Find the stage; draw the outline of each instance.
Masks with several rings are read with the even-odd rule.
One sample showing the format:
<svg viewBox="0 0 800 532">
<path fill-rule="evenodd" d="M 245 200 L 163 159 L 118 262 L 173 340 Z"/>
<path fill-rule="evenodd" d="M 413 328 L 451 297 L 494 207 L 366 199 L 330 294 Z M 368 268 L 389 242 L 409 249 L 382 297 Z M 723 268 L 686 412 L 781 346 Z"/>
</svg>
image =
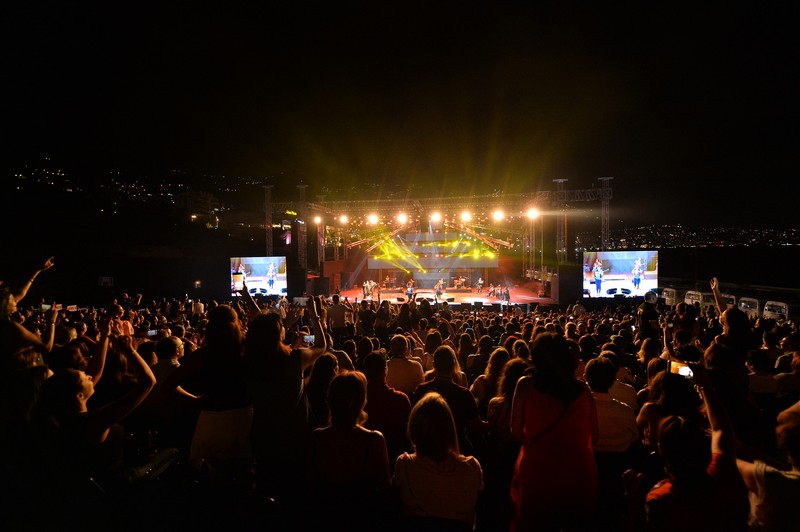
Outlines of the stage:
<svg viewBox="0 0 800 532">
<path fill-rule="evenodd" d="M 524 287 L 509 287 L 510 302 L 506 302 L 495 296 L 490 297 L 486 288 L 480 293 L 474 288 L 462 288 L 445 290 L 437 299 L 434 288 L 414 290 L 416 303 L 425 298 L 432 303 L 446 301 L 450 306 L 459 307 L 476 305 L 495 308 L 499 310 L 501 306 L 518 304 L 524 307 L 539 305 L 550 305 L 555 302 L 549 297 L 539 297 L 532 289 Z M 372 296 L 363 297 L 363 289 L 359 287 L 340 291 L 340 297 L 347 297 L 349 301 L 361 300 L 376 301 L 388 300 L 393 304 L 401 304 L 408 300 L 406 290 L 399 288 L 387 290 L 382 290 L 379 295 L 377 288 Z"/>
</svg>

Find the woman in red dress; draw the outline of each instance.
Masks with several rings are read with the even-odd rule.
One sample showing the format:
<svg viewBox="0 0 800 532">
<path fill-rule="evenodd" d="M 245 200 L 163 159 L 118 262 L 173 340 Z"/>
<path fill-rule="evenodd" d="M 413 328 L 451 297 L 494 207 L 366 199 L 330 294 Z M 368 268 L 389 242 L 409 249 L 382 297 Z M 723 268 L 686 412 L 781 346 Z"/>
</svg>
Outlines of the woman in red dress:
<svg viewBox="0 0 800 532">
<path fill-rule="evenodd" d="M 548 333 L 538 335 L 531 350 L 532 369 L 517 384 L 512 403 L 511 426 L 513 435 L 521 444 L 511 487 L 513 510 L 511 531 L 567 529 L 589 525 L 595 509 L 598 493 L 598 478 L 593 452 L 593 442 L 596 438 L 597 424 L 594 402 L 587 387 L 573 377 L 576 360 L 571 356 L 567 341 L 563 337 Z"/>
</svg>

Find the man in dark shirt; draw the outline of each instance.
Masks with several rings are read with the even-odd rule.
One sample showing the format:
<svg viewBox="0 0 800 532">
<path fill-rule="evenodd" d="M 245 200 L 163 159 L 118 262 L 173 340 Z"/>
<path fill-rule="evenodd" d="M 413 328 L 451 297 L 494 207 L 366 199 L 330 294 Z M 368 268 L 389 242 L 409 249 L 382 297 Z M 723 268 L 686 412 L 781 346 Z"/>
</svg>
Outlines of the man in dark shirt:
<svg viewBox="0 0 800 532">
<path fill-rule="evenodd" d="M 418 401 L 428 393 L 433 392 L 439 393 L 446 401 L 452 412 L 458 436 L 461 453 L 465 455 L 471 454 L 474 450 L 473 442 L 469 439 L 469 435 L 481 435 L 488 430 L 489 424 L 480 418 L 476 401 L 468 389 L 455 383 L 452 378 L 456 359 L 454 350 L 446 344 L 437 348 L 434 353 L 434 367 L 436 375 L 433 380 L 419 384 L 414 394 L 414 403 Z"/>
<path fill-rule="evenodd" d="M 365 427 L 371 430 L 378 430 L 384 435 L 387 446 L 390 468 L 394 468 L 395 459 L 402 453 L 411 451 L 411 446 L 407 436 L 407 426 L 411 408 L 410 400 L 406 394 L 389 386 L 386 382 L 387 366 L 385 357 L 376 351 L 366 356 L 364 363 L 364 371 L 367 378 L 367 402 L 364 409 L 368 416 Z"/>
<path fill-rule="evenodd" d="M 656 293 L 652 291 L 647 291 L 644 296 L 644 302 L 638 307 L 637 312 L 638 330 L 637 339 L 641 341 L 647 338 L 660 338 L 659 319 L 659 314 L 656 308 L 656 303 L 658 297 Z"/>
</svg>

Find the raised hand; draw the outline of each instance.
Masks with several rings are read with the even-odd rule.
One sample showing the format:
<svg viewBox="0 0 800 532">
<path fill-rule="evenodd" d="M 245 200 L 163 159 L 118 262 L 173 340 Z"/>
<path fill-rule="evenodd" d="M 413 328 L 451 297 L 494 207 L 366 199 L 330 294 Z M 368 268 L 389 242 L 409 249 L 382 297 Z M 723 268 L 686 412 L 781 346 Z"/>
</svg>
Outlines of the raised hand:
<svg viewBox="0 0 800 532">
<path fill-rule="evenodd" d="M 53 260 L 55 256 L 52 256 L 46 260 L 39 268 L 38 270 L 39 272 L 44 271 L 54 266 Z"/>
</svg>

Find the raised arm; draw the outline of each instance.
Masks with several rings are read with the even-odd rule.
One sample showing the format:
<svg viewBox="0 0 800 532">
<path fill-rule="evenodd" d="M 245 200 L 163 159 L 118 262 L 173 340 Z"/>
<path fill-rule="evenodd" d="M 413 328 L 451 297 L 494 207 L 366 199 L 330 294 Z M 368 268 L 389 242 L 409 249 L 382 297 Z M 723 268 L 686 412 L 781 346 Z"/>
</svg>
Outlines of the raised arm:
<svg viewBox="0 0 800 532">
<path fill-rule="evenodd" d="M 95 352 L 88 362 L 86 370 L 86 374 L 92 377 L 92 381 L 96 385 L 101 378 L 104 370 L 111 333 L 111 320 L 108 317 L 101 322 L 99 327 L 100 333 L 100 338 L 95 348 Z"/>
<path fill-rule="evenodd" d="M 119 398 L 106 405 L 89 413 L 89 439 L 98 443 L 105 441 L 110 427 L 123 419 L 138 407 L 154 387 L 156 382 L 155 377 L 147 364 L 134 349 L 132 339 L 127 336 L 121 336 L 116 339 L 116 347 L 127 357 L 129 365 L 136 378 L 136 385 Z"/>
<path fill-rule="evenodd" d="M 302 350 L 302 368 L 305 369 L 313 364 L 316 359 L 327 351 L 327 337 L 323 322 L 323 317 L 319 314 L 323 311 L 321 302 L 317 297 L 308 299 L 308 309 L 315 337 L 315 341 L 312 347 Z"/>
<path fill-rule="evenodd" d="M 693 363 L 689 365 L 692 370 L 696 387 L 699 391 L 704 402 L 705 408 L 711 431 L 711 447 L 712 453 L 718 453 L 735 457 L 735 442 L 733 426 L 726 409 L 710 382 L 707 371 L 702 364 Z"/>
<path fill-rule="evenodd" d="M 242 297 L 245 307 L 248 318 L 247 320 L 248 322 L 260 313 L 261 310 L 250 293 L 246 286 L 245 282 L 243 280 L 242 286 L 243 288 L 239 291 Z"/>
<path fill-rule="evenodd" d="M 37 276 L 42 272 L 47 270 L 54 265 L 53 261 L 54 257 L 52 256 L 46 260 L 38 269 L 34 271 L 30 278 L 25 283 L 14 296 L 17 302 L 18 302 L 24 298 Z"/>
<path fill-rule="evenodd" d="M 727 309 L 727 304 L 722 296 L 719 284 L 717 277 L 713 277 L 710 281 L 710 287 L 714 296 L 719 315 Z"/>
</svg>

